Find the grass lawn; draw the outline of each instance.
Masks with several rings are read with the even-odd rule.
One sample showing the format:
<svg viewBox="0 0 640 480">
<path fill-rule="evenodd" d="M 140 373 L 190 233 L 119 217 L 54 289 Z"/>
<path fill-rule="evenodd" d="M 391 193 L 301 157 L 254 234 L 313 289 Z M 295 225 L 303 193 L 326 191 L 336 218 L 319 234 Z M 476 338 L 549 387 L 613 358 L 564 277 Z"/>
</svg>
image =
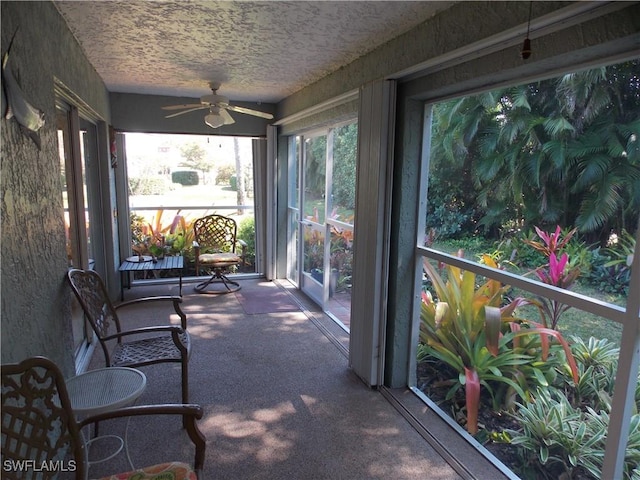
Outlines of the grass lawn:
<svg viewBox="0 0 640 480">
<path fill-rule="evenodd" d="M 157 208 L 162 207 L 163 211 L 163 224 L 170 223 L 176 213 L 175 206 L 211 207 L 211 211 L 183 209 L 181 213 L 189 220 L 193 220 L 207 214 L 216 212 L 223 215 L 232 216 L 238 220 L 237 210 L 233 209 L 224 209 L 216 210 L 216 207 L 229 207 L 237 205 L 237 192 L 228 185 L 221 185 L 209 184 L 190 186 L 181 186 L 177 184 L 173 184 L 175 188 L 160 195 L 130 195 L 129 200 L 131 210 L 146 218 L 148 222 L 152 222 Z M 244 205 L 253 205 L 253 197 L 246 196 Z M 252 216 L 253 212 L 249 209 L 248 213 Z M 150 207 L 150 210 L 143 210 Z"/>
<path fill-rule="evenodd" d="M 558 323 L 558 329 L 565 338 L 569 339 L 572 335 L 580 337 L 586 340 L 590 337 L 594 337 L 598 339 L 606 339 L 619 346 L 620 344 L 622 329 L 622 325 L 603 318 L 599 316 L 573 308 L 571 308 L 563 313 Z M 626 301 L 620 297 L 603 299 L 601 294 L 591 287 L 575 283 L 572 291 L 595 298 L 598 298 L 614 304 L 624 306 Z M 539 314 L 534 306 L 525 306 L 518 309 L 518 316 L 530 319 L 539 320 Z"/>
</svg>

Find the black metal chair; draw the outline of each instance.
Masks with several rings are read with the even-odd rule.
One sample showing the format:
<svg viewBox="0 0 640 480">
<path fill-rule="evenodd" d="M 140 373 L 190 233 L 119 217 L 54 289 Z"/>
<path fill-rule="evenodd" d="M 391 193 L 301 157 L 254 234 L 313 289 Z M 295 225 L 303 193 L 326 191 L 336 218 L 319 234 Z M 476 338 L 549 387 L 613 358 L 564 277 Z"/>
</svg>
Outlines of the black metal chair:
<svg viewBox="0 0 640 480">
<path fill-rule="evenodd" d="M 107 367 L 117 366 L 133 368 L 165 362 L 181 364 L 182 378 L 182 403 L 189 403 L 188 364 L 191 348 L 190 338 L 187 329 L 187 319 L 180 307 L 183 298 L 176 296 L 165 296 L 147 297 L 121 303 L 115 306 L 111 301 L 103 281 L 95 271 L 90 270 L 70 269 L 67 274 L 68 281 L 101 345 Z M 171 302 L 181 322 L 180 326 L 174 325 L 163 325 L 146 327 L 123 331 L 117 310 L 127 306 L 150 303 L 151 302 Z"/>
<path fill-rule="evenodd" d="M 144 405 L 122 408 L 76 420 L 64 378 L 58 367 L 49 359 L 42 357 L 33 357 L 16 364 L 7 364 L 1 366 L 1 389 L 2 443 L 3 479 L 44 478 L 58 478 L 61 469 L 65 469 L 77 480 L 86 480 L 88 470 L 87 446 L 80 431 L 84 426 L 117 418 L 146 415 L 181 415 L 188 435 L 195 448 L 195 454 L 193 466 L 180 462 L 169 462 L 107 477 L 123 480 L 133 478 L 174 478 L 193 480 L 204 479 L 203 473 L 206 445 L 206 439 L 197 426 L 196 420 L 202 418 L 203 410 L 199 405 L 185 404 Z M 42 465 L 49 466 L 51 471 L 43 470 L 36 472 Z"/>
<path fill-rule="evenodd" d="M 247 246 L 246 242 L 237 238 L 237 223 L 231 218 L 215 214 L 196 219 L 193 224 L 194 234 L 195 271 L 198 276 L 202 270 L 211 277 L 197 284 L 193 289 L 198 293 L 221 294 L 235 292 L 241 288 L 239 283 L 228 278 L 227 274 L 235 267 L 243 265 Z M 216 287 L 216 284 L 223 287 Z"/>
</svg>

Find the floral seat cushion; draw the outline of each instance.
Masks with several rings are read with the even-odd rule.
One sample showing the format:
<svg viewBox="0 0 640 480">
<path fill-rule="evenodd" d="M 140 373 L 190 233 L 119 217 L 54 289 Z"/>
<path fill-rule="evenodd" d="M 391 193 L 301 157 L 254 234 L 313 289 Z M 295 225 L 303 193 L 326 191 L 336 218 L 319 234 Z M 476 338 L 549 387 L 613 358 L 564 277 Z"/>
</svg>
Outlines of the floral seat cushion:
<svg viewBox="0 0 640 480">
<path fill-rule="evenodd" d="M 187 464 L 179 462 L 170 462 L 134 470 L 101 478 L 100 480 L 197 480 L 197 477 L 193 469 Z"/>
<path fill-rule="evenodd" d="M 228 266 L 243 262 L 239 256 L 234 253 L 206 253 L 199 255 L 198 260 L 201 264 L 216 266 Z"/>
</svg>

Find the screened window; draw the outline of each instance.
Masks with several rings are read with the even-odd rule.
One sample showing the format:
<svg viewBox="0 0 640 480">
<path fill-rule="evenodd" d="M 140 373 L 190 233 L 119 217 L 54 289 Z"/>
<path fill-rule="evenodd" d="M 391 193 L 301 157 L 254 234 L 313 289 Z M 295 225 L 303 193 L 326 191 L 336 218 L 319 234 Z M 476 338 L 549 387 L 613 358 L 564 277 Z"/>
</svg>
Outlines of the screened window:
<svg viewBox="0 0 640 480">
<path fill-rule="evenodd" d="M 640 62 L 632 61 L 428 105 L 425 132 L 431 146 L 424 167 L 422 190 L 427 210 L 420 213 L 421 233 L 417 243 L 417 295 L 414 375 L 416 390 L 452 414 L 461 427 L 483 443 L 515 473 L 583 471 L 601 478 L 606 433 L 628 439 L 626 472 L 637 466 L 637 415 L 632 416 L 631 427 L 622 421 L 623 411 L 640 402 L 640 390 L 633 390 L 638 374 L 633 339 L 624 339 L 626 330 L 637 339 L 638 311 L 639 281 L 632 281 L 632 260 L 638 256 L 638 221 L 640 217 Z M 515 439 L 519 446 L 506 445 L 506 438 Z M 614 386 L 621 395 L 613 398 Z M 625 390 L 631 393 L 625 405 Z"/>
</svg>

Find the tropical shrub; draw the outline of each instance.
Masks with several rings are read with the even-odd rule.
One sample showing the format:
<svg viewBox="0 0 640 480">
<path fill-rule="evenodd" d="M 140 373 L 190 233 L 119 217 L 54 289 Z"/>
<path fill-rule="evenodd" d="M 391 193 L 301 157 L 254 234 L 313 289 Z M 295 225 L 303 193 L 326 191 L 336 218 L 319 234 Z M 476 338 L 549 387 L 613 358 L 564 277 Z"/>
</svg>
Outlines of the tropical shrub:
<svg viewBox="0 0 640 480">
<path fill-rule="evenodd" d="M 192 247 L 193 235 L 193 230 L 190 223 L 178 211 L 169 224 L 163 223 L 164 209 L 159 209 L 154 216 L 151 222 L 147 222 L 141 215 L 131 214 L 132 249 L 137 255 L 152 255 L 158 257 L 166 254 L 173 255 L 178 255 L 183 254 Z"/>
<path fill-rule="evenodd" d="M 531 248 L 528 242 L 536 240 L 537 235 L 535 231 L 531 230 L 524 231 L 510 232 L 501 239 L 496 246 L 495 249 L 500 252 L 503 258 L 508 258 L 510 263 L 515 269 L 530 270 L 542 264 L 546 263 L 546 258 L 543 253 L 535 249 Z"/>
<path fill-rule="evenodd" d="M 147 223 L 146 219 L 142 216 L 132 212 L 130 215 L 130 228 L 132 240 L 132 244 L 137 244 L 142 243 L 145 239 L 145 230 Z"/>
<path fill-rule="evenodd" d="M 353 230 L 332 225 L 330 229 L 330 269 L 338 275 L 336 280 L 335 291 L 343 291 L 347 290 L 351 287 L 352 281 L 353 247 Z M 354 218 L 346 219 L 347 222 L 352 223 Z"/>
<path fill-rule="evenodd" d="M 527 402 L 523 402 L 512 415 L 521 429 L 506 429 L 503 436 L 510 439 L 511 444 L 518 447 L 522 461 L 518 472 L 524 479 L 555 478 L 601 478 L 613 388 L 619 353 L 619 348 L 611 342 L 591 338 L 584 340 L 574 337 L 571 349 L 579 370 L 580 381 L 574 384 L 566 376 L 566 371 L 559 370 L 558 382 L 536 392 Z M 623 478 L 637 480 L 640 476 L 640 415 L 636 414 L 631 417 L 624 467 Z M 640 405 L 640 388 L 636 388 L 636 404 Z"/>
<path fill-rule="evenodd" d="M 192 252 L 194 236 L 192 221 L 187 220 L 184 216 L 176 214 L 176 216 L 169 231 L 165 236 L 165 245 L 171 255 L 181 255 L 188 256 L 189 252 Z"/>
<path fill-rule="evenodd" d="M 549 361 L 549 337 L 555 337 L 563 349 L 573 377 L 577 382 L 577 370 L 568 345 L 558 332 L 532 322 L 524 321 L 514 316 L 517 307 L 527 302 L 524 298 L 517 298 L 505 304 L 505 293 L 510 288 L 491 278 L 476 288 L 476 274 L 450 265 L 446 266 L 447 280 L 445 281 L 427 259 L 424 259 L 424 269 L 438 298 L 436 302 L 429 291 L 422 294 L 420 337 L 421 344 L 418 348 L 418 361 L 437 359 L 453 369 L 455 376 L 449 380 L 451 386 L 446 398 L 450 398 L 464 386 L 466 409 L 466 427 L 470 434 L 478 433 L 478 412 L 482 387 L 491 396 L 494 409 L 506 408 L 515 395 L 524 400 L 528 398 L 530 390 L 540 385 L 548 385 L 548 378 L 545 374 L 555 363 Z M 487 266 L 497 269 L 497 265 L 488 254 L 482 259 Z"/>
<path fill-rule="evenodd" d="M 597 478 L 598 467 L 604 454 L 601 444 L 606 436 L 606 428 L 594 428 L 594 424 L 589 421 L 589 416 L 599 415 L 590 408 L 584 413 L 573 407 L 561 392 L 551 389 L 539 389 L 532 401 L 521 405 L 515 417 L 522 427 L 521 431 L 507 431 L 511 436 L 511 443 L 524 450 L 522 472 L 526 478 L 575 478 L 576 470 L 581 466 Z"/>
<path fill-rule="evenodd" d="M 355 209 L 356 175 L 357 135 L 357 123 L 352 123 L 335 129 L 333 139 L 334 139 L 333 152 L 333 182 L 332 189 L 333 201 L 337 204 L 343 207 L 351 210 Z"/>
<path fill-rule="evenodd" d="M 588 277 L 588 281 L 596 288 L 605 293 L 627 296 L 631 274 L 631 267 L 635 246 L 635 238 L 628 232 L 623 230 L 620 236 L 616 236 L 615 241 L 611 242 L 606 248 L 598 249 L 594 251 L 594 266 Z"/>
<path fill-rule="evenodd" d="M 429 204 L 442 205 L 445 193 L 452 192 L 462 213 L 475 206 L 473 229 L 496 230 L 509 223 L 526 219 L 525 227 L 561 222 L 577 226 L 582 233 L 591 235 L 590 241 L 598 240 L 603 231 L 618 230 L 623 224 L 635 229 L 640 198 L 638 158 L 640 154 L 637 140 L 640 136 L 639 105 L 637 74 L 639 61 L 635 59 L 621 64 L 586 70 L 528 84 L 508 87 L 438 103 L 433 108 L 429 195 Z"/>
<path fill-rule="evenodd" d="M 130 195 L 161 195 L 166 193 L 172 189 L 169 183 L 165 178 L 151 177 L 130 177 L 128 181 Z"/>
<path fill-rule="evenodd" d="M 594 262 L 592 270 L 587 278 L 588 283 L 601 292 L 607 294 L 619 295 L 624 297 L 628 296 L 629 282 L 631 277 L 630 273 L 630 269 L 626 268 L 621 264 L 607 265 L 611 261 L 610 257 L 603 255 L 599 250 L 594 255 Z"/>
<path fill-rule="evenodd" d="M 426 228 L 436 228 L 443 237 L 450 238 L 458 238 L 463 235 L 468 235 L 473 232 L 474 216 L 475 210 L 471 207 L 466 207 L 461 204 L 459 197 L 450 192 L 443 193 L 441 199 L 435 198 L 430 187 L 430 199 L 428 209 L 426 224 Z"/>
<path fill-rule="evenodd" d="M 256 248 L 255 235 L 255 219 L 252 215 L 241 220 L 238 226 L 238 230 L 237 237 L 245 242 L 247 246 L 245 257 L 245 262 L 251 265 L 255 265 L 255 252 Z"/>
</svg>

